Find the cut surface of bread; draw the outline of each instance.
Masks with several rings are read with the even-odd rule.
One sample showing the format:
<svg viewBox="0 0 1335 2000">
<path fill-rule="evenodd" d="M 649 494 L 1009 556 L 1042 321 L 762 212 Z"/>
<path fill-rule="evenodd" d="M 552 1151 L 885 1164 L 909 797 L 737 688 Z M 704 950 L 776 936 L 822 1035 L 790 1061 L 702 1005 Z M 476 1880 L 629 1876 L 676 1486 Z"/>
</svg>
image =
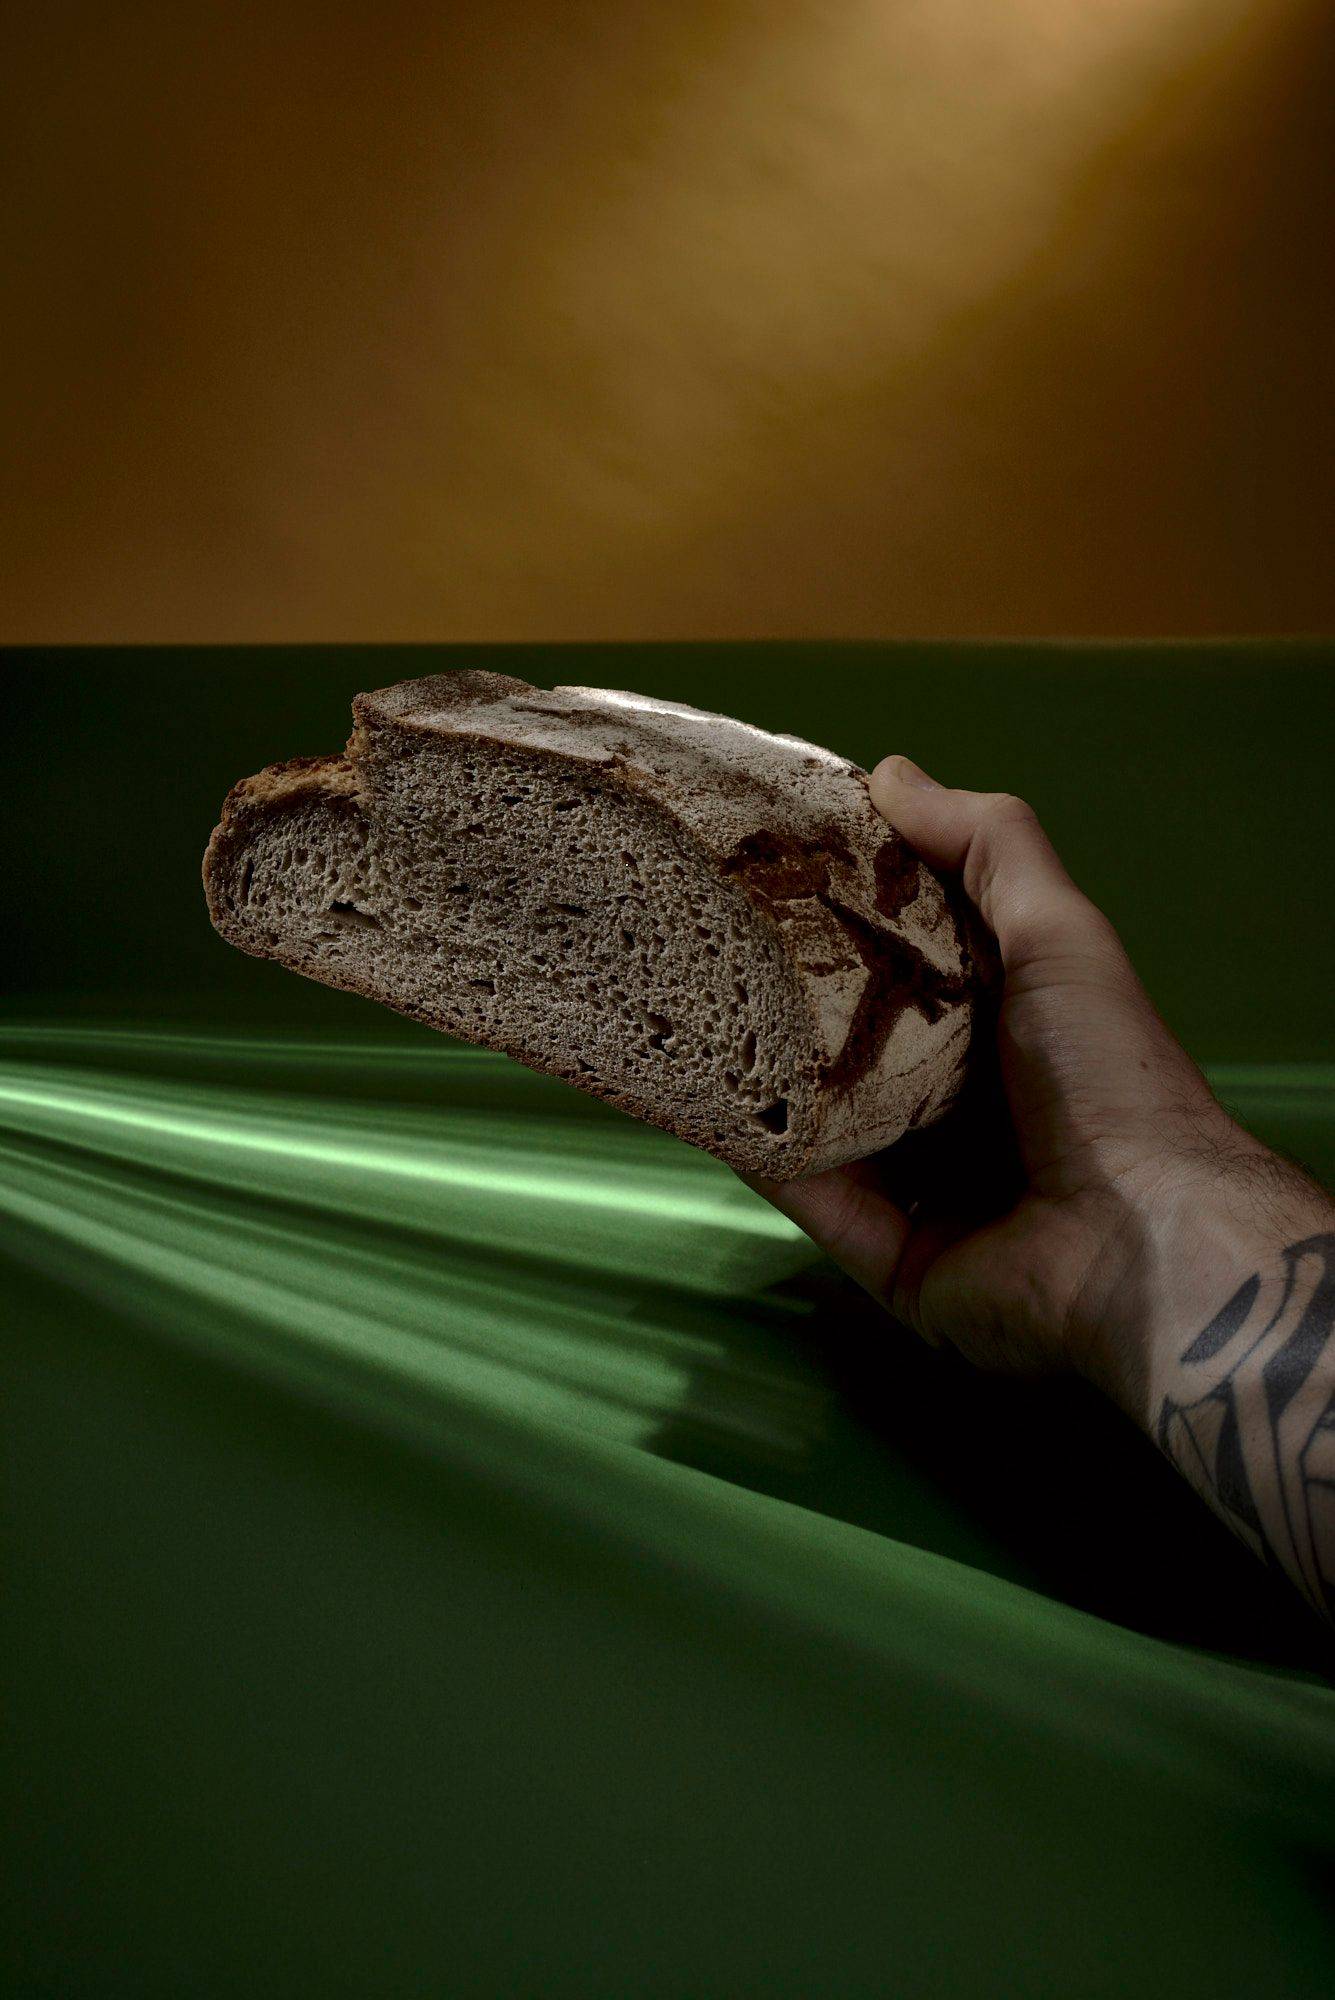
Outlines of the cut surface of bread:
<svg viewBox="0 0 1335 2000">
<path fill-rule="evenodd" d="M 863 1156 L 942 1116 L 964 1082 L 973 1023 L 995 972 L 989 940 L 967 908 L 874 812 L 861 769 L 819 747 L 678 704 L 603 689 L 537 688 L 511 676 L 461 669 L 358 696 L 346 752 L 276 764 L 233 787 L 203 861 L 210 917 L 226 940 L 321 982 L 367 996 L 437 1029 L 543 1069 L 750 1172 L 784 1180 Z"/>
</svg>

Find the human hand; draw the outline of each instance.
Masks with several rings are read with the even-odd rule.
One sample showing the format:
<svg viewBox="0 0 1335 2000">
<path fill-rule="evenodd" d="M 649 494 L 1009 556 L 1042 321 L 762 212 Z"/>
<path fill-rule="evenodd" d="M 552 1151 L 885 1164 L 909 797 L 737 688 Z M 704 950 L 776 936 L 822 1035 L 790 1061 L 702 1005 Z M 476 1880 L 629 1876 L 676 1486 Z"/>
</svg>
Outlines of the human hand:
<svg viewBox="0 0 1335 2000">
<path fill-rule="evenodd" d="M 1147 1354 L 1159 1335 L 1188 1324 L 1219 1279 L 1212 1257 L 1221 1233 L 1236 1255 L 1237 1219 L 1203 1224 L 1202 1191 L 1272 1179 L 1277 1157 L 1230 1118 L 1153 1005 L 1108 918 L 1073 883 L 1030 807 L 1016 797 L 939 787 L 906 758 L 889 756 L 870 776 L 872 802 L 931 866 L 955 874 L 997 939 L 1004 972 L 993 1072 L 931 1131 L 910 1135 L 880 1156 L 793 1182 L 747 1179 L 901 1321 L 933 1345 L 949 1344 L 982 1368 L 1028 1374 L 1073 1368 L 1097 1381 L 1143 1422 L 1147 1416 Z"/>
</svg>

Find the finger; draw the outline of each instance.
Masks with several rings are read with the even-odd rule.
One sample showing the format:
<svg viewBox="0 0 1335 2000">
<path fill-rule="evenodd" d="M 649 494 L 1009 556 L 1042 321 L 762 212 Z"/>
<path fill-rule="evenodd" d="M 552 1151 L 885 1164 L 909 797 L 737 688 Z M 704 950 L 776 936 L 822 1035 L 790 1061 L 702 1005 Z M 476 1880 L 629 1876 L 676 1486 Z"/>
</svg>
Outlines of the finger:
<svg viewBox="0 0 1335 2000">
<path fill-rule="evenodd" d="M 940 787 L 907 758 L 892 755 L 877 765 L 870 778 L 870 795 L 876 808 L 934 868 L 962 874 L 964 889 L 996 936 L 1007 978 L 1038 960 L 1056 957 L 1088 957 L 1108 970 L 1127 961 L 1112 924 L 1072 880 L 1030 806 L 1017 796 Z"/>
<path fill-rule="evenodd" d="M 942 1257 L 970 1235 L 972 1224 L 963 1215 L 946 1209 L 916 1213 L 896 1269 L 888 1303 L 894 1317 L 931 1347 L 940 1348 L 949 1344 L 953 1329 L 945 1318 L 922 1311 L 922 1292 L 927 1275 Z"/>
<path fill-rule="evenodd" d="M 790 1219 L 880 1304 L 888 1307 L 901 1253 L 911 1228 L 905 1212 L 884 1192 L 872 1162 L 866 1161 L 782 1183 L 746 1173 L 739 1177 Z"/>
<path fill-rule="evenodd" d="M 958 1228 L 950 1219 L 924 1228 L 921 1245 L 916 1229 L 897 1273 L 891 1306 L 894 1316 L 932 1346 L 948 1344 L 972 1364 L 987 1371 L 1033 1376 L 1070 1367 L 1071 1357 L 1066 1330 L 1071 1270 L 1079 1269 L 1082 1246 L 1074 1224 L 1059 1246 L 1039 1247 L 1031 1213 L 1023 1205 L 979 1228 Z"/>
</svg>

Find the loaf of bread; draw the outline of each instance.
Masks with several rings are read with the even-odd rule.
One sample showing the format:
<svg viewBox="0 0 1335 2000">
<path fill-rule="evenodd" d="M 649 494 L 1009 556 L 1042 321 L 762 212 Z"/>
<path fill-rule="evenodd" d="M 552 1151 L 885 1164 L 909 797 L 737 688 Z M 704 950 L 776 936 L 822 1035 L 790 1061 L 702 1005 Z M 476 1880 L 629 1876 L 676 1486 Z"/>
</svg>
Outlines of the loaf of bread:
<svg viewBox="0 0 1335 2000">
<path fill-rule="evenodd" d="M 365 995 L 437 1029 L 546 1071 L 749 1172 L 788 1179 L 866 1155 L 943 1115 L 966 1078 L 973 1025 L 997 981 L 993 945 L 957 886 L 937 878 L 872 808 L 864 771 L 821 747 L 669 701 L 581 686 L 543 689 L 495 672 L 457 670 L 357 696 L 345 753 L 277 763 L 232 789 L 203 861 L 209 914 L 227 941 L 326 984 Z"/>
</svg>

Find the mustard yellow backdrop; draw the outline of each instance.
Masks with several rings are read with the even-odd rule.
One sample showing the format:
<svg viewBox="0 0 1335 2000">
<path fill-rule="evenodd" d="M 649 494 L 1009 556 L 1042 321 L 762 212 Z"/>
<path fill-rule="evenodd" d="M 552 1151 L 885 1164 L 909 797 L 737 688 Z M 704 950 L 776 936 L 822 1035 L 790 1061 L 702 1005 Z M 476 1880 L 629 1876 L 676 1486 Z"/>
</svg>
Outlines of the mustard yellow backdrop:
<svg viewBox="0 0 1335 2000">
<path fill-rule="evenodd" d="M 559 0 L 394 0 L 358 9 L 281 0 L 145 0 L 113 7 L 59 0 L 7 10 L 0 40 L 5 447 L 0 452 L 1 642 L 1288 634 L 1330 630 L 1335 609 L 1331 400 L 1332 12 L 1321 0 L 917 0 Z"/>
</svg>

